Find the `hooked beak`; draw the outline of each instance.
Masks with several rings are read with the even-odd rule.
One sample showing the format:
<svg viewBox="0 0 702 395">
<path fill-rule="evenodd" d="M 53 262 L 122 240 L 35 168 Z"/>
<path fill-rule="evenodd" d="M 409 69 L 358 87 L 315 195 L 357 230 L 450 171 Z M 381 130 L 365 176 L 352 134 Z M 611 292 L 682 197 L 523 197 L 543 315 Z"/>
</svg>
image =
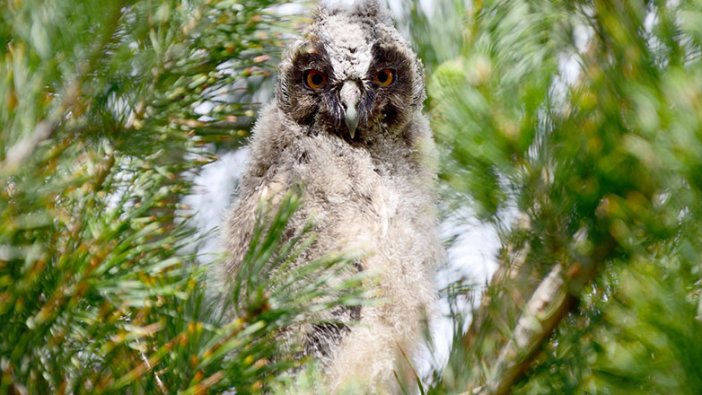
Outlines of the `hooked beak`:
<svg viewBox="0 0 702 395">
<path fill-rule="evenodd" d="M 354 81 L 346 80 L 343 85 L 340 92 L 340 96 L 341 102 L 344 108 L 344 120 L 352 140 L 355 136 L 355 132 L 359 122 L 358 105 L 360 99 L 361 93 L 357 83 Z"/>
</svg>

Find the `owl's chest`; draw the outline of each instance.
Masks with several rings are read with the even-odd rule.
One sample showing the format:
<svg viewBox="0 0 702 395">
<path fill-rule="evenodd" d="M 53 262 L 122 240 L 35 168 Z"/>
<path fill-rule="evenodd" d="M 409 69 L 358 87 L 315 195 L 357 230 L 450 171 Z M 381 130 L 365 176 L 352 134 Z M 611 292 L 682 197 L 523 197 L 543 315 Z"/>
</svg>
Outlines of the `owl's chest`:
<svg viewBox="0 0 702 395">
<path fill-rule="evenodd" d="M 311 138 L 300 141 L 296 151 L 296 158 L 292 161 L 291 170 L 292 182 L 300 185 L 309 199 L 324 201 L 331 203 L 339 203 L 367 205 L 368 202 L 379 198 L 386 193 L 400 192 L 414 177 L 409 151 L 406 147 L 396 147 L 393 155 L 381 156 L 366 148 L 351 146 L 334 138 Z"/>
<path fill-rule="evenodd" d="M 407 217 L 421 202 L 417 198 L 422 186 L 418 184 L 418 176 L 411 161 L 411 152 L 403 147 L 387 147 L 391 154 L 380 156 L 367 149 L 354 147 L 325 139 L 312 139 L 301 141 L 297 151 L 298 155 L 291 168 L 292 182 L 297 184 L 302 188 L 304 195 L 303 214 L 312 219 L 320 230 L 324 229 L 342 240 L 371 238 L 377 240 L 387 233 L 392 226 L 400 223 L 399 219 Z"/>
</svg>

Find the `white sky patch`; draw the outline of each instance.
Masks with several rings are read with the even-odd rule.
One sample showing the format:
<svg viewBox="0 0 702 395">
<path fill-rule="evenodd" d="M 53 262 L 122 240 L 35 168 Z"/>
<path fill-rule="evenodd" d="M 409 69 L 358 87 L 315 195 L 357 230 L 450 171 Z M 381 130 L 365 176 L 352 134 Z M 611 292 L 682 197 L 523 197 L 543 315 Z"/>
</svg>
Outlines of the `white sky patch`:
<svg viewBox="0 0 702 395">
<path fill-rule="evenodd" d="M 214 109 L 215 105 L 213 102 L 209 101 L 204 101 L 195 105 L 195 107 L 193 111 L 197 114 L 201 115 L 205 115 L 208 114 Z"/>
<path fill-rule="evenodd" d="M 458 281 L 464 281 L 466 285 L 473 287 L 474 292 L 456 306 L 465 316 L 468 321 L 463 324 L 469 325 L 472 308 L 479 304 L 486 285 L 498 267 L 497 254 L 500 247 L 500 241 L 496 229 L 492 224 L 480 222 L 469 207 L 464 207 L 442 221 L 439 227 L 440 237 L 444 240 L 454 238 L 454 243 L 447 248 L 447 255 L 448 261 L 444 267 L 440 268 L 435 277 L 435 287 L 440 291 Z M 455 324 L 451 316 L 452 312 L 446 293 L 442 293 L 442 297 L 437 302 L 436 308 L 438 315 L 430 324 L 430 333 L 433 343 L 430 351 L 427 347 L 415 361 L 416 368 L 422 377 L 427 377 L 432 370 L 442 370 L 447 364 L 452 346 L 453 333 Z M 468 304 L 467 300 L 472 300 L 472 304 Z"/>
<path fill-rule="evenodd" d="M 207 265 L 224 251 L 224 246 L 220 238 L 220 229 L 227 212 L 232 202 L 235 192 L 248 163 L 248 149 L 242 149 L 237 151 L 226 153 L 220 156 L 218 160 L 203 167 L 202 171 L 194 178 L 194 185 L 191 194 L 185 197 L 182 203 L 189 207 L 187 214 L 191 215 L 190 224 L 197 229 L 197 234 L 201 239 L 193 248 L 199 252 L 199 262 Z"/>
<path fill-rule="evenodd" d="M 291 2 L 272 7 L 271 9 L 276 15 L 281 16 L 287 16 L 300 15 L 304 13 L 306 9 L 304 5 L 297 3 Z"/>
<path fill-rule="evenodd" d="M 434 0 L 419 0 L 419 4 L 420 8 L 425 15 L 430 19 L 433 17 L 434 13 Z"/>
<path fill-rule="evenodd" d="M 583 24 L 576 24 L 574 27 L 574 37 L 575 45 L 579 53 L 583 53 L 587 50 L 587 46 L 588 46 L 594 34 L 594 29 L 590 26 Z"/>
<path fill-rule="evenodd" d="M 579 59 L 578 55 L 572 54 L 565 56 L 561 56 L 559 59 L 559 71 L 562 77 L 565 84 L 572 85 L 576 83 L 579 77 L 581 72 L 581 68 L 579 63 Z"/>
<path fill-rule="evenodd" d="M 441 225 L 442 237 L 447 238 L 452 235 L 457 235 L 455 243 L 447 250 L 450 268 L 462 270 L 461 274 L 465 275 L 469 279 L 474 279 L 478 283 L 483 283 L 492 276 L 497 266 L 497 261 L 495 257 L 500 245 L 500 241 L 497 232 L 492 224 L 479 222 L 470 208 L 464 207 L 457 215 L 447 218 Z"/>
</svg>

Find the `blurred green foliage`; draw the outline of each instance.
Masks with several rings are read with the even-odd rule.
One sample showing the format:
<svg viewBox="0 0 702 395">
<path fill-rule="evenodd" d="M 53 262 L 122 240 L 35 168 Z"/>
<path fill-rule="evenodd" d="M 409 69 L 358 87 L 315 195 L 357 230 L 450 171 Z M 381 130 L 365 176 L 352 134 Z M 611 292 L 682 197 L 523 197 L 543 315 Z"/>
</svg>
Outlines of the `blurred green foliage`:
<svg viewBox="0 0 702 395">
<path fill-rule="evenodd" d="M 190 190 L 189 172 L 212 160 L 204 146 L 213 143 L 242 141 L 258 108 L 243 95 L 233 95 L 230 88 L 235 82 L 247 89 L 270 77 L 282 44 L 281 37 L 296 21 L 279 17 L 269 9 L 275 1 L 69 1 L 12 1 L 0 2 L 0 270 L 0 393 L 199 393 L 236 388 L 237 393 L 259 392 L 302 364 L 298 349 L 278 350 L 277 334 L 308 312 L 316 312 L 354 298 L 344 287 L 358 288 L 357 284 L 343 284 L 333 293 L 326 284 L 340 259 L 315 262 L 285 278 L 258 275 L 247 278 L 247 298 L 238 301 L 228 297 L 216 304 L 206 291 L 211 285 L 188 248 L 194 234 L 183 219 L 181 200 Z M 270 217 L 272 221 L 256 228 L 257 240 L 265 240 L 263 252 L 254 246 L 243 264 L 252 274 L 299 251 L 279 243 L 287 220 L 299 203 L 290 195 Z M 234 317 L 235 305 L 244 308 Z"/>
<path fill-rule="evenodd" d="M 481 318 L 484 325 L 457 344 L 439 390 L 483 385 L 502 345 L 510 338 L 521 308 L 544 275 L 556 264 L 565 266 L 568 287 L 575 304 L 533 363 L 525 365 L 515 393 L 700 393 L 699 367 L 702 362 L 700 308 L 700 177 L 702 131 L 700 33 L 702 3 L 697 1 L 665 2 L 570 2 L 482 1 L 469 4 L 448 1 L 439 3 L 433 19 L 416 13 L 416 38 L 423 58 L 438 62 L 427 67 L 435 71 L 429 81 L 430 108 L 434 129 L 444 151 L 444 178 L 483 218 L 501 228 L 503 249 L 499 258 L 503 264 L 486 295 Z M 461 46 L 439 44 L 440 36 L 461 37 Z M 445 33 L 446 26 L 461 26 L 461 33 Z"/>
<path fill-rule="evenodd" d="M 191 190 L 187 173 L 212 160 L 205 145 L 238 147 L 258 109 L 250 93 L 271 77 L 285 39 L 298 21 L 271 13 L 272 1 L 192 0 L 155 2 L 136 0 L 10 0 L 0 2 L 0 336 L 0 393 L 172 393 L 284 391 L 303 362 L 296 349 L 279 350 L 276 336 L 303 316 L 340 303 L 358 303 L 354 282 L 332 290 L 324 287 L 342 261 L 320 260 L 284 278 L 272 278 L 271 265 L 281 265 L 303 249 L 309 234 L 286 244 L 278 241 L 298 201 L 291 195 L 272 216 L 273 222 L 259 224 L 240 279 L 218 306 L 205 293 L 209 283 L 185 245 L 194 237 L 181 216 L 180 199 Z M 427 108 L 442 151 L 442 179 L 458 206 L 471 205 L 479 217 L 496 225 L 502 238 L 501 266 L 467 335 L 458 332 L 449 363 L 426 388 L 429 393 L 454 393 L 483 387 L 530 294 L 556 264 L 564 266 L 572 306 L 557 328 L 524 367 L 514 393 L 702 393 L 702 313 L 700 272 L 702 188 L 702 1 L 686 0 L 676 2 L 480 1 L 436 0 L 430 16 L 411 4 L 413 40 L 429 74 Z M 309 389 L 315 375 L 298 379 L 298 385 Z"/>
</svg>

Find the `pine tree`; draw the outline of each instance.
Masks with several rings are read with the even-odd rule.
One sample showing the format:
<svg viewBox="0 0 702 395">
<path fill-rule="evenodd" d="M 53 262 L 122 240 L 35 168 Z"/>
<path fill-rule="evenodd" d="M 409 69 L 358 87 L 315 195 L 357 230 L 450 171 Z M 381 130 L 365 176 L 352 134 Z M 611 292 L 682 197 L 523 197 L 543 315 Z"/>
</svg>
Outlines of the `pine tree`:
<svg viewBox="0 0 702 395">
<path fill-rule="evenodd" d="M 193 173 L 213 159 L 207 146 L 240 147 L 258 108 L 248 94 L 231 94 L 232 86 L 245 86 L 248 93 L 273 75 L 280 50 L 298 21 L 278 17 L 270 8 L 276 1 L 197 0 L 154 2 L 143 0 L 11 0 L 0 2 L 0 377 L 1 393 L 250 393 L 286 391 L 307 362 L 295 349 L 278 347 L 279 332 L 313 312 L 343 303 L 359 303 L 357 280 L 330 291 L 326 282 L 344 262 L 341 258 L 321 259 L 284 278 L 271 278 L 272 268 L 296 257 L 314 237 L 311 232 L 284 244 L 279 239 L 299 201 L 292 195 L 257 228 L 242 273 L 217 302 L 207 294 L 209 280 L 191 248 L 195 235 L 181 201 L 190 190 Z M 480 218 L 500 230 L 500 265 L 468 323 L 460 310 L 454 311 L 456 334 L 449 363 L 423 390 L 433 393 L 702 393 L 702 284 L 700 280 L 702 167 L 702 1 L 670 2 L 436 1 L 429 17 L 413 2 L 411 32 L 428 74 L 428 111 L 443 153 L 442 186 L 447 207 L 472 207 Z M 458 281 L 450 287 L 454 298 L 465 298 L 471 291 Z M 298 385 L 315 386 L 313 373 L 296 380 Z"/>
<path fill-rule="evenodd" d="M 271 76 L 285 34 L 296 21 L 279 19 L 270 8 L 275 1 L 187 1 L 60 0 L 3 2 L 0 14 L 0 178 L 0 393 L 201 393 L 235 388 L 237 393 L 259 392 L 302 364 L 294 350 L 279 351 L 275 334 L 305 313 L 334 306 L 353 293 L 336 292 L 337 299 L 325 297 L 326 278 L 333 275 L 340 259 L 320 260 L 276 282 L 278 287 L 263 293 L 263 285 L 271 280 L 268 268 L 300 253 L 308 234 L 288 244 L 279 243 L 286 221 L 297 205 L 297 197 L 290 196 L 267 223 L 260 223 L 244 265 L 248 275 L 231 288 L 248 296 L 235 300 L 229 291 L 221 303 L 206 298 L 207 280 L 189 247 L 193 234 L 180 201 L 190 190 L 191 173 L 212 160 L 204 146 L 242 141 L 257 106 L 229 96 L 231 84 L 242 81 L 250 87 Z M 203 113 L 205 103 L 212 109 Z"/>
<path fill-rule="evenodd" d="M 433 62 L 429 90 L 434 129 L 444 149 L 444 178 L 462 201 L 501 231 L 500 267 L 490 282 L 466 334 L 458 333 L 449 366 L 432 389 L 438 393 L 470 390 L 476 393 L 700 393 L 702 323 L 700 316 L 700 189 L 699 174 L 702 121 L 700 107 L 702 64 L 700 52 L 702 17 L 700 1 L 662 2 L 535 2 L 498 0 L 471 3 L 445 2 L 436 10 L 434 22 L 415 12 L 416 38 L 424 58 Z M 450 45 L 441 45 L 438 37 L 447 38 Z"/>
</svg>

